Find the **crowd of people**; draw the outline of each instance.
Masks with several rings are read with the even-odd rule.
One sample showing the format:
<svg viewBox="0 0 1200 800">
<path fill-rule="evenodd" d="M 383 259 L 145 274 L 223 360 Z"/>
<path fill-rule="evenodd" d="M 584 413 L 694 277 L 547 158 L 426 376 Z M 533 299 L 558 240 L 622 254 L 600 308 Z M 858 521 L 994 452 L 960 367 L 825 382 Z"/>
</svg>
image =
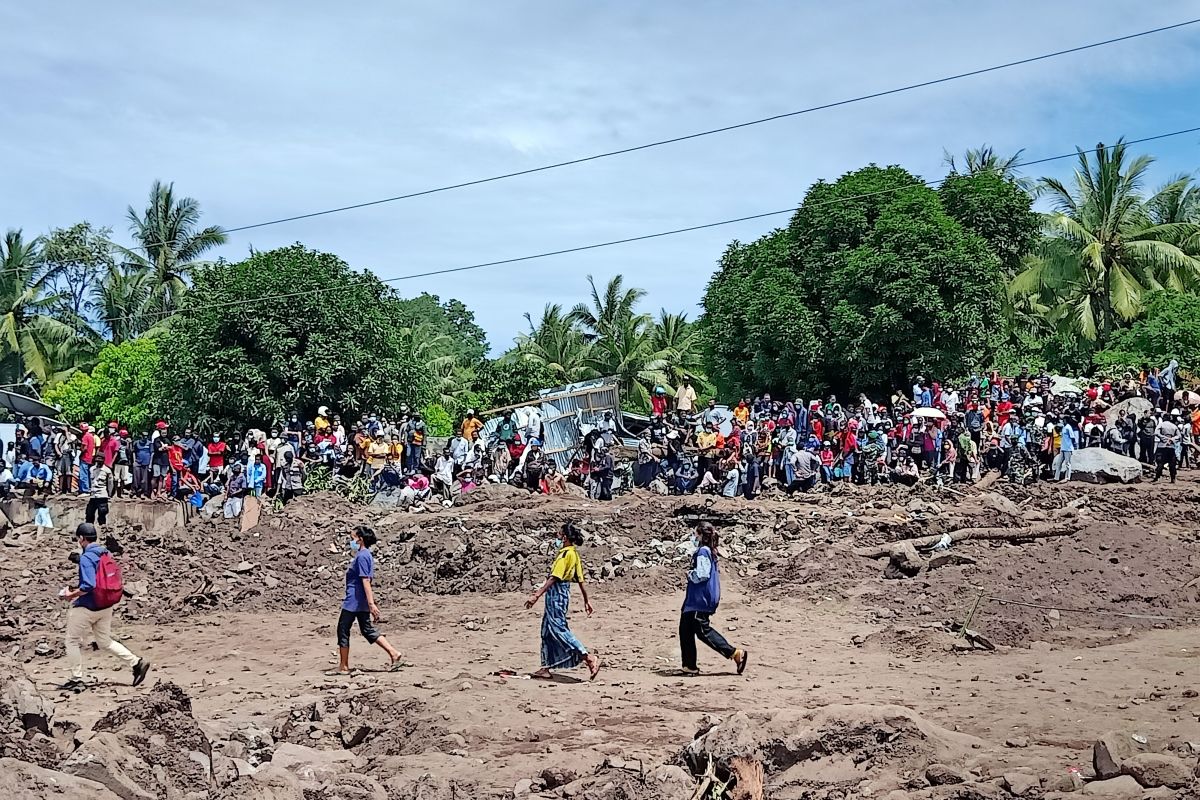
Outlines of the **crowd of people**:
<svg viewBox="0 0 1200 800">
<path fill-rule="evenodd" d="M 565 470 L 544 448 L 544 424 L 536 407 L 502 412 L 489 425 L 471 409 L 456 423 L 452 437 L 434 450 L 423 414 L 403 408 L 392 418 L 367 413 L 348 423 L 324 406 L 308 421 L 296 414 L 277 426 L 201 436 L 163 420 L 134 433 L 118 424 L 44 427 L 35 420 L 19 427 L 0 471 L 0 490 L 21 490 L 43 499 L 53 493 L 86 495 L 88 522 L 105 525 L 111 498 L 177 499 L 200 506 L 219 496 L 226 517 L 239 516 L 246 496 L 271 497 L 285 503 L 305 492 L 311 470 L 323 467 L 334 481 L 361 478 L 369 494 L 394 489 L 401 507 L 419 507 L 428 501 L 451 505 L 457 495 L 487 482 L 504 482 L 537 493 L 565 493 L 572 482 L 598 501 L 635 486 L 662 494 L 708 493 L 753 498 L 766 489 L 807 492 L 843 482 L 863 484 L 971 483 L 993 469 L 1015 482 L 1071 479 L 1075 452 L 1095 446 L 1154 465 L 1155 480 L 1196 462 L 1200 441 L 1200 394 L 1178 390 L 1175 361 L 1164 370 L 1151 367 L 1114 379 L 1056 386 L 1053 377 L 1025 369 L 1008 379 L 995 372 L 950 384 L 916 376 L 911 386 L 878 403 L 863 395 L 843 404 L 834 395 L 812 401 L 774 399 L 768 394 L 720 407 L 713 398 L 702 404 L 690 377 L 672 391 L 656 386 L 648 425 L 634 441 L 611 410 L 600 412 L 587 423 Z M 1131 398 L 1143 398 L 1142 406 L 1109 410 Z"/>
<path fill-rule="evenodd" d="M 897 391 L 883 404 L 861 395 L 843 405 L 834 394 L 822 400 L 774 400 L 769 394 L 740 400 L 731 410 L 719 408 L 714 400 L 700 408 L 690 379 L 675 390 L 672 404 L 663 386 L 655 389 L 651 423 L 638 442 L 634 484 L 663 493 L 707 492 L 752 498 L 770 485 L 788 492 L 808 491 L 842 481 L 873 485 L 888 483 L 914 485 L 923 479 L 941 483 L 978 481 L 985 472 L 995 469 L 1012 481 L 1071 480 L 1075 451 L 1094 446 L 1155 465 L 1155 481 L 1165 470 L 1174 482 L 1178 467 L 1194 464 L 1200 436 L 1200 395 L 1175 389 L 1177 364 L 1173 361 L 1166 371 L 1147 367 L 1138 376 L 1128 372 L 1120 381 L 1099 380 L 1054 391 L 1053 377 L 1025 369 L 1010 379 L 993 372 L 951 385 L 916 376 L 910 391 Z M 1131 397 L 1145 399 L 1142 414 L 1119 407 L 1111 421 L 1106 412 Z"/>
</svg>

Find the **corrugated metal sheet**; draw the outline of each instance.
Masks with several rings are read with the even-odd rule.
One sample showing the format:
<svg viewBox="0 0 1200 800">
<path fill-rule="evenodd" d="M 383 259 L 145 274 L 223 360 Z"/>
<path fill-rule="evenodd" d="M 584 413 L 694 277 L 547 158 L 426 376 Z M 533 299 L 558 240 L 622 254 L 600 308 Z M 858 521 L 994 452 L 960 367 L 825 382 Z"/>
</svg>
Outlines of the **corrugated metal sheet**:
<svg viewBox="0 0 1200 800">
<path fill-rule="evenodd" d="M 528 417 L 528 409 L 535 406 L 540 412 L 544 435 L 543 448 L 559 470 L 564 471 L 568 469 L 584 435 L 594 427 L 607 410 L 619 415 L 620 405 L 619 390 L 615 380 L 606 378 L 580 382 L 539 392 L 539 400 L 514 409 L 514 415 L 523 427 Z M 491 439 L 499 425 L 499 417 L 494 417 L 485 423 L 482 434 L 485 439 Z"/>
</svg>

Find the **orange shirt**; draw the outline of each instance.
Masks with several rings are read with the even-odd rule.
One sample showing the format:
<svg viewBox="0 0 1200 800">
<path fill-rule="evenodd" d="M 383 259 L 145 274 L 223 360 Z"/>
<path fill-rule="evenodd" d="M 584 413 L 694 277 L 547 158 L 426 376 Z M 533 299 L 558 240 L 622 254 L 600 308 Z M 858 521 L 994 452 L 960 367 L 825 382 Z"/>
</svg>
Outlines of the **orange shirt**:
<svg viewBox="0 0 1200 800">
<path fill-rule="evenodd" d="M 483 422 L 477 417 L 464 418 L 461 426 L 462 430 L 462 434 L 464 438 L 471 442 L 476 440 L 479 430 L 483 427 Z"/>
</svg>

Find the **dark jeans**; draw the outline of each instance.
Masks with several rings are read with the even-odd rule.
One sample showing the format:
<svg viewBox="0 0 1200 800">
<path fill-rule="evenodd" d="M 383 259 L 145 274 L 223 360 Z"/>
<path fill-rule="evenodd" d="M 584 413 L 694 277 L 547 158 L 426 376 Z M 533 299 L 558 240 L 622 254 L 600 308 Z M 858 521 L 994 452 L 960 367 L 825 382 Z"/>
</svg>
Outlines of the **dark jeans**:
<svg viewBox="0 0 1200 800">
<path fill-rule="evenodd" d="M 692 670 L 697 669 L 697 656 L 696 637 L 709 647 L 728 659 L 733 657 L 735 650 L 722 635 L 710 626 L 710 613 L 690 611 L 681 614 L 679 629 L 680 645 L 683 667 Z"/>
<path fill-rule="evenodd" d="M 85 512 L 85 519 L 87 523 L 98 523 L 101 525 L 106 525 L 109 507 L 107 498 L 92 497 L 88 501 Z"/>
<path fill-rule="evenodd" d="M 788 489 L 789 494 L 793 493 L 796 491 L 807 492 L 811 490 L 816 486 L 818 475 L 814 474 L 807 478 L 794 480 Z"/>
<path fill-rule="evenodd" d="M 1159 447 L 1156 453 L 1156 465 L 1154 480 L 1160 479 L 1164 470 L 1164 466 L 1169 466 L 1169 473 L 1172 484 L 1176 481 L 1178 462 L 1176 452 L 1174 447 Z"/>
<path fill-rule="evenodd" d="M 143 497 L 149 497 L 151 492 L 150 475 L 150 466 L 133 466 L 133 492 L 134 496 Z"/>
<path fill-rule="evenodd" d="M 1157 456 L 1154 445 L 1154 439 L 1153 435 L 1145 435 L 1143 434 L 1139 436 L 1140 454 L 1140 459 L 1143 463 L 1150 464 L 1154 463 Z"/>
<path fill-rule="evenodd" d="M 373 644 L 382 636 L 375 627 L 369 611 L 354 612 L 342 609 L 338 620 L 337 633 L 338 646 L 347 649 L 350 645 L 350 634 L 353 624 L 357 620 L 360 631 L 369 643 Z"/>
</svg>

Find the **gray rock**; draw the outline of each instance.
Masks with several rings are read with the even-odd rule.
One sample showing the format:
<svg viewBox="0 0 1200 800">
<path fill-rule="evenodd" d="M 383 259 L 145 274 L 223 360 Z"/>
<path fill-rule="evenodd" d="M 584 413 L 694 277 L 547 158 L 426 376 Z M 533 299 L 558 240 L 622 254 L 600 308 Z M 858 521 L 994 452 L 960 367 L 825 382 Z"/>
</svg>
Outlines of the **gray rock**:
<svg viewBox="0 0 1200 800">
<path fill-rule="evenodd" d="M 1126 483 L 1139 480 L 1142 476 L 1142 464 L 1135 459 L 1120 455 L 1102 448 L 1092 447 L 1076 451 L 1072 459 L 1073 480 L 1086 480 L 1096 483 L 1117 482 Z"/>
<path fill-rule="evenodd" d="M 1142 786 L 1148 788 L 1164 787 L 1178 789 L 1187 786 L 1192 781 L 1192 771 L 1185 762 L 1173 756 L 1153 753 L 1138 753 L 1125 760 L 1122 765 L 1122 771 L 1127 775 L 1132 777 Z"/>
<path fill-rule="evenodd" d="M 276 745 L 271 762 L 273 766 L 289 771 L 303 780 L 323 782 L 342 772 L 350 770 L 350 766 L 357 757 L 353 752 L 346 750 L 320 750 L 284 742 Z"/>
<path fill-rule="evenodd" d="M 144 787 L 158 785 L 148 765 L 136 755 L 128 750 L 116 735 L 109 733 L 97 733 L 63 762 L 62 771 L 74 776 L 98 783 L 123 800 L 156 800 L 157 793 Z"/>
<path fill-rule="evenodd" d="M 1143 790 L 1136 780 L 1130 776 L 1124 775 L 1111 779 L 1094 781 L 1085 785 L 1083 791 L 1084 795 L 1116 797 L 1141 797 Z"/>
<path fill-rule="evenodd" d="M 0 798 L 52 797 L 56 800 L 120 800 L 121 796 L 114 793 L 101 784 L 63 772 L 39 767 L 24 761 L 8 758 L 0 758 Z"/>
<path fill-rule="evenodd" d="M 966 782 L 967 777 L 963 772 L 943 764 L 933 763 L 926 770 L 925 776 L 927 781 L 933 786 L 951 785 L 960 784 Z"/>
<path fill-rule="evenodd" d="M 1041 787 L 1039 779 L 1030 774 L 1017 772 L 1005 773 L 1002 777 L 1002 786 L 1015 796 L 1020 797 L 1028 797 Z"/>
<path fill-rule="evenodd" d="M 1104 412 L 1108 427 L 1114 425 L 1120 417 L 1120 413 L 1123 409 L 1127 415 L 1133 414 L 1140 418 L 1152 410 L 1153 406 L 1149 401 L 1143 398 L 1130 398 L 1114 405 Z"/>
<path fill-rule="evenodd" d="M 1108 731 L 1093 744 L 1093 767 L 1097 778 L 1104 780 L 1114 778 L 1122 774 L 1122 763 L 1136 753 L 1146 751 L 1146 747 L 1135 741 L 1126 733 L 1115 731 Z"/>
</svg>

